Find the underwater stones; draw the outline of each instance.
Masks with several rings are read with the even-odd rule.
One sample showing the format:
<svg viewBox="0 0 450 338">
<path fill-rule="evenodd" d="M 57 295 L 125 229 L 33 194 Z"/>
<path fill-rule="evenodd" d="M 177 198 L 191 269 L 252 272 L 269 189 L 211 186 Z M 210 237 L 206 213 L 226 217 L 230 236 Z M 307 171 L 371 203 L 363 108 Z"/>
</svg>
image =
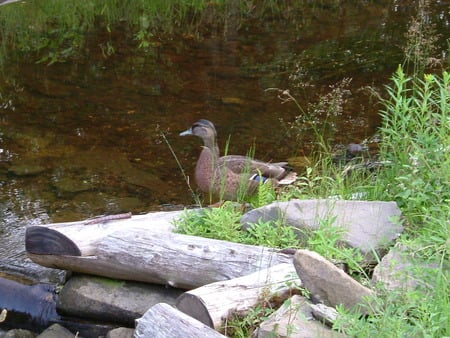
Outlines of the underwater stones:
<svg viewBox="0 0 450 338">
<path fill-rule="evenodd" d="M 8 168 L 8 172 L 14 175 L 19 176 L 33 176 L 38 175 L 45 171 L 46 169 L 45 167 L 32 161 L 25 161 L 23 162 L 14 164 Z"/>
<path fill-rule="evenodd" d="M 64 177 L 60 179 L 59 179 L 52 184 L 61 192 L 68 193 L 76 193 L 90 190 L 94 188 L 94 186 L 91 182 L 84 180 L 77 179 L 69 177 Z"/>
</svg>

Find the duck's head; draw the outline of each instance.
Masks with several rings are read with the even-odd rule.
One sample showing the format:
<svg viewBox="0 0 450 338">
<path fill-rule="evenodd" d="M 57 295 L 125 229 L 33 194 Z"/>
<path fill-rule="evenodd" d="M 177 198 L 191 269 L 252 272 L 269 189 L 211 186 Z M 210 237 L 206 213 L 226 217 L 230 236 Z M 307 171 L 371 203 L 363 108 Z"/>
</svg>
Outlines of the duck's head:
<svg viewBox="0 0 450 338">
<path fill-rule="evenodd" d="M 197 136 L 203 139 L 205 146 L 210 146 L 214 144 L 217 133 L 213 123 L 205 119 L 201 119 L 196 122 L 187 130 L 179 134 L 181 136 L 192 135 Z"/>
</svg>

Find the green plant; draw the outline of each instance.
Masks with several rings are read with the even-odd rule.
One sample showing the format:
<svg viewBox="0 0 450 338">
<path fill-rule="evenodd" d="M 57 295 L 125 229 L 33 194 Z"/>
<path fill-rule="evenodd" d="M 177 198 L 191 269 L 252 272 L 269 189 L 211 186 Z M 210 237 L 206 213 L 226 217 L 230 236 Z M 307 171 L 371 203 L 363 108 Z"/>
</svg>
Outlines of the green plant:
<svg viewBox="0 0 450 338">
<path fill-rule="evenodd" d="M 263 302 L 262 304 L 253 308 L 244 316 L 238 314 L 234 314 L 222 330 L 224 334 L 228 337 L 239 338 L 245 338 L 250 337 L 253 331 L 276 310 L 267 303 Z"/>
<path fill-rule="evenodd" d="M 310 103 L 305 107 L 291 94 L 289 90 L 282 90 L 275 88 L 269 88 L 268 91 L 276 91 L 282 104 L 293 102 L 297 108 L 299 112 L 294 121 L 290 122 L 281 121 L 285 128 L 288 135 L 294 136 L 298 144 L 305 144 L 305 135 L 313 135 L 312 144 L 312 150 L 317 154 L 323 154 L 326 158 L 331 152 L 331 144 L 334 138 L 336 131 L 336 123 L 338 118 L 342 115 L 344 107 L 351 92 L 348 88 L 351 81 L 351 78 L 345 78 L 331 87 L 329 92 L 319 96 L 317 102 Z"/>
<path fill-rule="evenodd" d="M 243 235 L 242 237 L 242 241 L 248 244 L 257 245 L 262 245 L 277 248 L 294 248 L 299 246 L 299 242 L 297 234 L 294 228 L 289 226 L 283 225 L 281 219 L 274 222 L 259 222 L 251 225 Z"/>
<path fill-rule="evenodd" d="M 381 150 L 381 156 L 392 164 L 379 175 L 379 185 L 384 184 L 386 196 L 396 200 L 406 215 L 409 224 L 413 226 L 417 234 L 426 233 L 428 238 L 434 243 L 434 247 L 444 248 L 449 235 L 448 225 L 445 220 L 448 216 L 450 196 L 450 158 L 449 154 L 450 144 L 450 93 L 448 89 L 450 85 L 450 74 L 445 71 L 441 77 L 433 75 L 425 75 L 424 79 L 408 78 L 400 67 L 393 78 L 393 87 L 388 89 L 389 98 L 385 102 L 386 109 L 382 112 L 383 124 L 381 128 L 383 139 Z"/>
<path fill-rule="evenodd" d="M 406 35 L 406 44 L 404 48 L 405 60 L 404 67 L 407 69 L 411 69 L 415 76 L 422 76 L 428 66 L 434 66 L 443 62 L 440 59 L 433 57 L 437 50 L 437 44 L 439 37 L 434 24 L 430 19 L 430 0 L 419 0 L 417 6 L 417 13 L 410 23 Z"/>
<path fill-rule="evenodd" d="M 187 210 L 181 219 L 176 222 L 177 232 L 185 234 L 210 238 L 239 242 L 241 235 L 240 230 L 241 226 L 239 222 L 242 213 L 239 206 L 231 202 L 225 202 L 222 206 L 215 208 L 205 209 L 201 212 Z"/>
<path fill-rule="evenodd" d="M 396 200 L 403 212 L 407 227 L 400 240 L 410 258 L 437 265 L 435 269 L 428 270 L 418 265 L 413 267 L 414 277 L 423 281 L 417 288 L 392 291 L 380 290 L 371 300 L 370 316 L 362 320 L 359 315 L 339 307 L 340 318 L 335 326 L 350 336 L 371 336 L 388 337 L 397 336 L 444 337 L 450 335 L 450 318 L 448 311 L 450 302 L 449 287 L 450 230 L 448 216 L 450 212 L 450 158 L 449 154 L 450 148 L 450 76 L 446 71 L 440 76 L 430 74 L 418 77 L 408 77 L 400 66 L 392 79 L 392 85 L 387 88 L 388 94 L 382 116 L 380 158 L 389 164 L 380 170 L 374 182 L 379 195 L 383 200 Z"/>
<path fill-rule="evenodd" d="M 320 220 L 320 228 L 307 233 L 307 247 L 311 250 L 316 252 L 333 262 L 340 263 L 344 263 L 348 265 L 349 274 L 355 273 L 360 273 L 367 278 L 368 277 L 361 266 L 364 259 L 363 255 L 358 249 L 347 246 L 343 241 L 343 236 L 346 232 L 343 228 L 335 226 L 335 217 Z"/>
<path fill-rule="evenodd" d="M 443 269 L 433 269 L 428 271 L 428 275 L 424 277 L 418 266 L 415 272 L 435 285 L 422 286 L 413 290 L 389 290 L 379 289 L 376 295 L 370 298 L 366 304 L 370 304 L 367 309 L 369 316 L 364 318 L 341 306 L 337 308 L 339 315 L 334 325 L 335 330 L 344 331 L 348 336 L 370 337 L 375 335 L 382 338 L 395 337 L 447 337 L 450 332 L 450 317 L 448 310 L 450 305 L 449 292 L 449 275 Z"/>
</svg>

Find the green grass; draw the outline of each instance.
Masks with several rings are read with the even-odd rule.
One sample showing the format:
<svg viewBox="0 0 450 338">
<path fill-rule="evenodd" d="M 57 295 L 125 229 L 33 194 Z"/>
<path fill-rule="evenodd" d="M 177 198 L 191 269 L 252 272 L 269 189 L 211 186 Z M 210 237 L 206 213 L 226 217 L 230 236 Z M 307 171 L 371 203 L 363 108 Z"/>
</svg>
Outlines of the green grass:
<svg viewBox="0 0 450 338">
<path fill-rule="evenodd" d="M 319 154 L 297 183 L 278 196 L 279 200 L 331 197 L 347 199 L 356 197 L 360 199 L 396 201 L 403 212 L 405 230 L 399 240 L 412 262 L 434 263 L 438 267 L 431 270 L 422 268 L 419 264 L 413 268 L 416 278 L 423 279 L 423 283 L 413 290 L 386 291 L 379 287 L 370 307 L 371 315 L 366 318 L 339 307 L 340 318 L 335 325 L 336 329 L 357 337 L 450 337 L 449 263 L 450 238 L 450 74 L 444 71 L 441 75 L 407 76 L 400 66 L 387 89 L 387 98 L 383 101 L 380 151 L 378 160 L 385 164 L 372 173 L 356 170 L 349 173 L 341 166 L 333 162 L 328 145 L 319 145 L 317 149 Z M 361 265 L 362 257 L 357 251 L 344 248 L 340 245 L 341 233 L 334 227 L 330 226 L 333 220 L 323 220 L 321 228 L 308 236 L 305 241 L 299 241 L 295 231 L 280 220 L 274 222 L 253 224 L 247 231 L 242 230 L 238 221 L 243 211 L 233 203 L 227 203 L 221 208 L 206 210 L 203 216 L 190 216 L 178 225 L 181 232 L 251 244 L 283 248 L 292 247 L 306 247 L 318 252 L 333 261 L 345 262 L 358 279 L 366 285 L 370 285 L 370 273 Z M 243 326 L 260 321 L 253 315 L 265 312 L 258 308 L 249 317 L 241 320 Z"/>
<path fill-rule="evenodd" d="M 365 320 L 340 308 L 342 317 L 337 326 L 353 336 L 403 337 L 407 336 L 422 337 L 441 337 L 450 336 L 449 291 L 450 226 L 449 222 L 450 206 L 450 74 L 444 71 L 442 76 L 426 75 L 422 78 L 408 77 L 399 67 L 392 80 L 392 84 L 387 88 L 388 98 L 385 102 L 385 108 L 381 113 L 383 121 L 381 129 L 382 139 L 380 157 L 390 163 L 379 172 L 375 182 L 380 200 L 395 200 L 402 210 L 406 223 L 406 229 L 400 240 L 410 257 L 426 263 L 434 263 L 438 266 L 431 274 L 419 265 L 414 270 L 416 276 L 432 286 L 422 285 L 416 289 L 393 292 L 380 291 L 374 302 L 373 314 Z"/>
</svg>

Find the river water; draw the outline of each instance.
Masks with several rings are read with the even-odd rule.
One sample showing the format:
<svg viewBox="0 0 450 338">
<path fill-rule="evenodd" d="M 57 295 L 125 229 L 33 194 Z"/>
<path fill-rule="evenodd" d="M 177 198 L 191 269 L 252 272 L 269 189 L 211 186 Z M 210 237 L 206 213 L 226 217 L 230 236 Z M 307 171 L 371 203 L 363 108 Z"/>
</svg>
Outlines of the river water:
<svg viewBox="0 0 450 338">
<path fill-rule="evenodd" d="M 267 88 L 289 89 L 304 107 L 317 100 L 319 95 L 329 92 L 330 86 L 346 78 L 352 79 L 348 88 L 352 93 L 342 114 L 335 121 L 336 129 L 330 137 L 330 144 L 357 143 L 373 136 L 379 125 L 379 107 L 364 88 L 370 86 L 382 92 L 391 75 L 404 58 L 405 34 L 415 12 L 416 1 L 351 1 L 338 5 L 328 5 L 325 1 L 316 6 L 306 1 L 304 11 L 297 18 L 276 16 L 264 20 L 244 19 L 224 32 L 204 32 L 168 37 L 145 50 L 137 50 L 135 41 L 117 30 L 111 37 L 116 52 L 109 56 L 101 52 L 102 32 L 94 32 L 88 37 L 83 57 L 73 61 L 48 65 L 29 58 L 6 62 L 0 82 L 0 255 L 1 259 L 14 262 L 24 260 L 23 235 L 26 226 L 54 222 L 80 220 L 96 215 L 131 211 L 135 213 L 181 208 L 194 202 L 175 159 L 169 149 L 170 145 L 187 174 L 191 176 L 200 148 L 200 139 L 177 136 L 199 118 L 207 118 L 216 124 L 222 150 L 229 138 L 229 153 L 245 154 L 254 146 L 256 158 L 269 161 L 279 161 L 308 153 L 308 145 L 288 136 L 279 120 L 292 121 L 300 112 L 292 102 L 282 104 L 275 92 Z M 429 19 L 440 33 L 438 56 L 447 50 L 446 40 L 450 35 L 450 1 L 434 1 Z"/>
</svg>

